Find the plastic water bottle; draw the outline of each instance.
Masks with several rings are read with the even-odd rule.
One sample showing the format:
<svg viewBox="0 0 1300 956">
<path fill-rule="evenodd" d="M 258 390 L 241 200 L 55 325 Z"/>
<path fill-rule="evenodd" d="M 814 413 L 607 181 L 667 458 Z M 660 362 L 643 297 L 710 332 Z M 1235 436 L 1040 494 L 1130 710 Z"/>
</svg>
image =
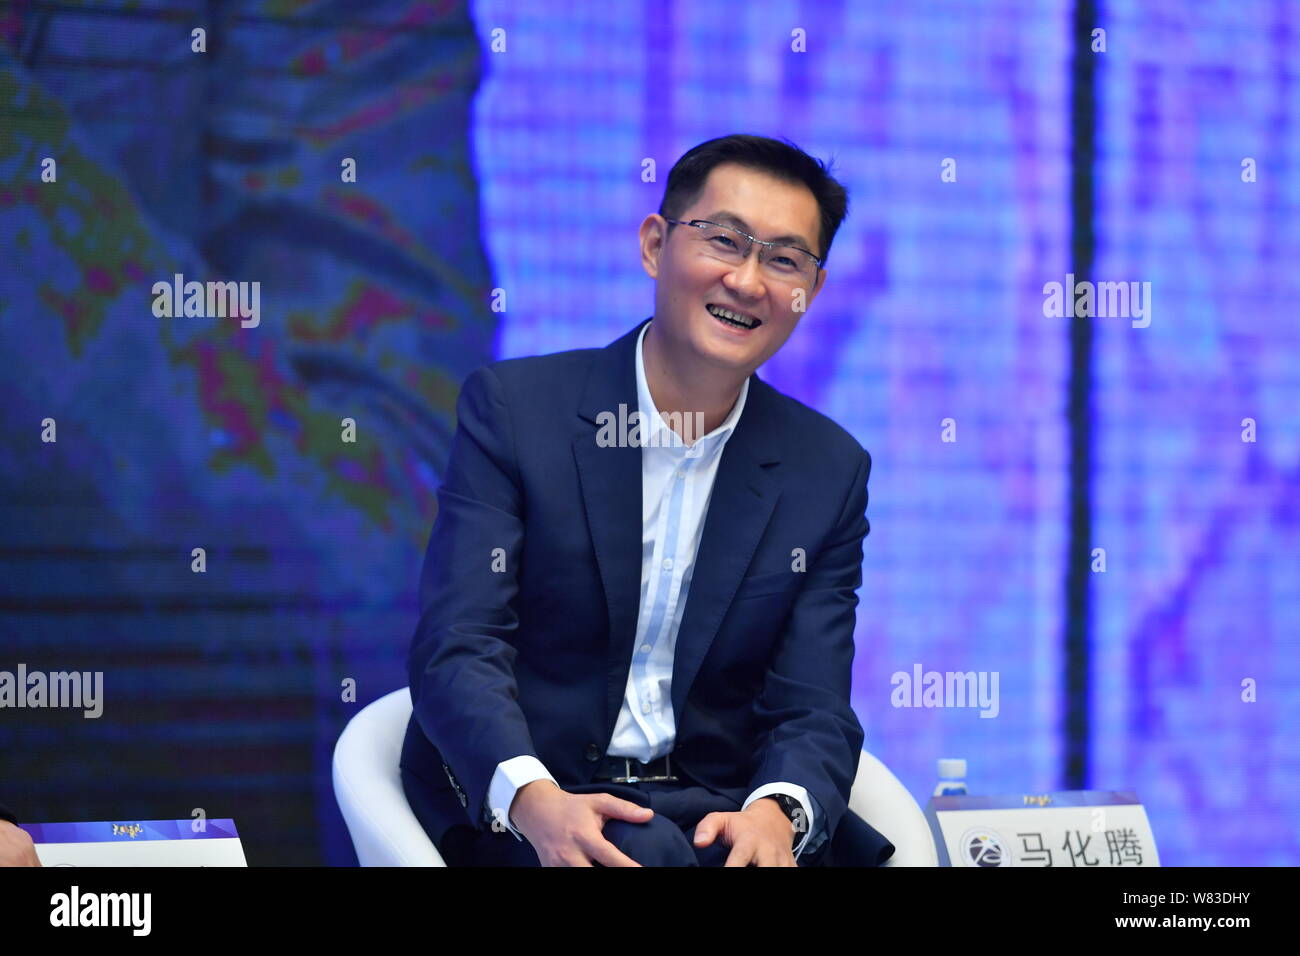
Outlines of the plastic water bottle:
<svg viewBox="0 0 1300 956">
<path fill-rule="evenodd" d="M 932 796 L 967 795 L 967 788 L 965 780 L 967 769 L 966 760 L 955 758 L 940 758 L 938 762 L 938 774 L 940 778 Z"/>
</svg>

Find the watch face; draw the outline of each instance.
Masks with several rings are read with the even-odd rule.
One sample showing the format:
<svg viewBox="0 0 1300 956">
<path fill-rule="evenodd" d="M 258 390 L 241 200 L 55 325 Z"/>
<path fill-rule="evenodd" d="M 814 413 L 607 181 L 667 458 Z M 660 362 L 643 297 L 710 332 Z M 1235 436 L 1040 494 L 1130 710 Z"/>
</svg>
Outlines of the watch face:
<svg viewBox="0 0 1300 956">
<path fill-rule="evenodd" d="M 796 819 L 796 812 L 801 811 L 801 806 L 797 800 L 792 797 L 786 796 L 782 796 L 781 804 L 794 827 Z M 792 852 L 798 845 L 803 835 L 795 825 L 791 847 Z"/>
</svg>

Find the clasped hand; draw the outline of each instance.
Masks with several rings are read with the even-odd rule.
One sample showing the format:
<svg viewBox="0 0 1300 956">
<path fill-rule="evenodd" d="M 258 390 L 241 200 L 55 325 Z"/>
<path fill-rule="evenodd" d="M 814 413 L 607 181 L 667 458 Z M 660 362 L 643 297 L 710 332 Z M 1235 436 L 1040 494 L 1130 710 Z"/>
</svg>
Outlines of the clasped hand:
<svg viewBox="0 0 1300 956">
<path fill-rule="evenodd" d="M 605 838 L 602 830 L 607 819 L 618 819 L 634 823 L 646 823 L 655 815 L 651 809 L 606 793 L 571 794 L 547 780 L 537 780 L 519 789 L 509 812 L 514 825 L 528 840 L 544 866 L 642 866 Z M 761 797 L 743 811 L 708 813 L 695 827 L 694 845 L 699 848 L 710 846 L 719 839 L 731 849 L 724 866 L 797 866 L 791 847 L 794 827 L 774 799 Z"/>
</svg>

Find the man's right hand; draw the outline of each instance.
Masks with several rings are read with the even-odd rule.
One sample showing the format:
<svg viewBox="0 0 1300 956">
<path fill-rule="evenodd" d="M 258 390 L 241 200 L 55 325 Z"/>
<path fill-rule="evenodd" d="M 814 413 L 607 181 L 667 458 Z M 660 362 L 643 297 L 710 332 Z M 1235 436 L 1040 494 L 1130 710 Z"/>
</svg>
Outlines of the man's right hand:
<svg viewBox="0 0 1300 956">
<path fill-rule="evenodd" d="M 538 779 L 518 789 L 509 811 L 510 819 L 538 854 L 542 866 L 591 866 L 597 863 L 607 866 L 642 866 L 603 837 L 603 827 L 606 820 L 617 819 L 643 824 L 653 817 L 653 810 L 606 793 L 573 794 L 563 790 L 550 780 Z"/>
</svg>

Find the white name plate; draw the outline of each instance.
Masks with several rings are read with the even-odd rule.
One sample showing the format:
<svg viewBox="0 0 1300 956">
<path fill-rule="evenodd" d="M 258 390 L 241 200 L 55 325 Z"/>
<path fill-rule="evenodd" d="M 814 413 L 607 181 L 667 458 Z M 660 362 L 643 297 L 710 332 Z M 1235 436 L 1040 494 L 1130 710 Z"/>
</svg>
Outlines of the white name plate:
<svg viewBox="0 0 1300 956">
<path fill-rule="evenodd" d="M 1155 842 L 1145 810 L 1133 791 L 1068 791 L 1043 794 L 991 796 L 954 796 L 932 797 L 925 811 L 934 834 L 941 865 L 991 868 L 1011 866 L 1046 867 L 1159 867 Z"/>
<path fill-rule="evenodd" d="M 126 821 L 26 824 L 21 825 L 32 837 L 36 853 L 43 866 L 96 866 L 119 867 L 155 866 L 171 867 L 248 866 L 232 819 L 212 819 L 205 821 L 203 830 L 195 833 L 191 819 L 172 821 Z"/>
</svg>

